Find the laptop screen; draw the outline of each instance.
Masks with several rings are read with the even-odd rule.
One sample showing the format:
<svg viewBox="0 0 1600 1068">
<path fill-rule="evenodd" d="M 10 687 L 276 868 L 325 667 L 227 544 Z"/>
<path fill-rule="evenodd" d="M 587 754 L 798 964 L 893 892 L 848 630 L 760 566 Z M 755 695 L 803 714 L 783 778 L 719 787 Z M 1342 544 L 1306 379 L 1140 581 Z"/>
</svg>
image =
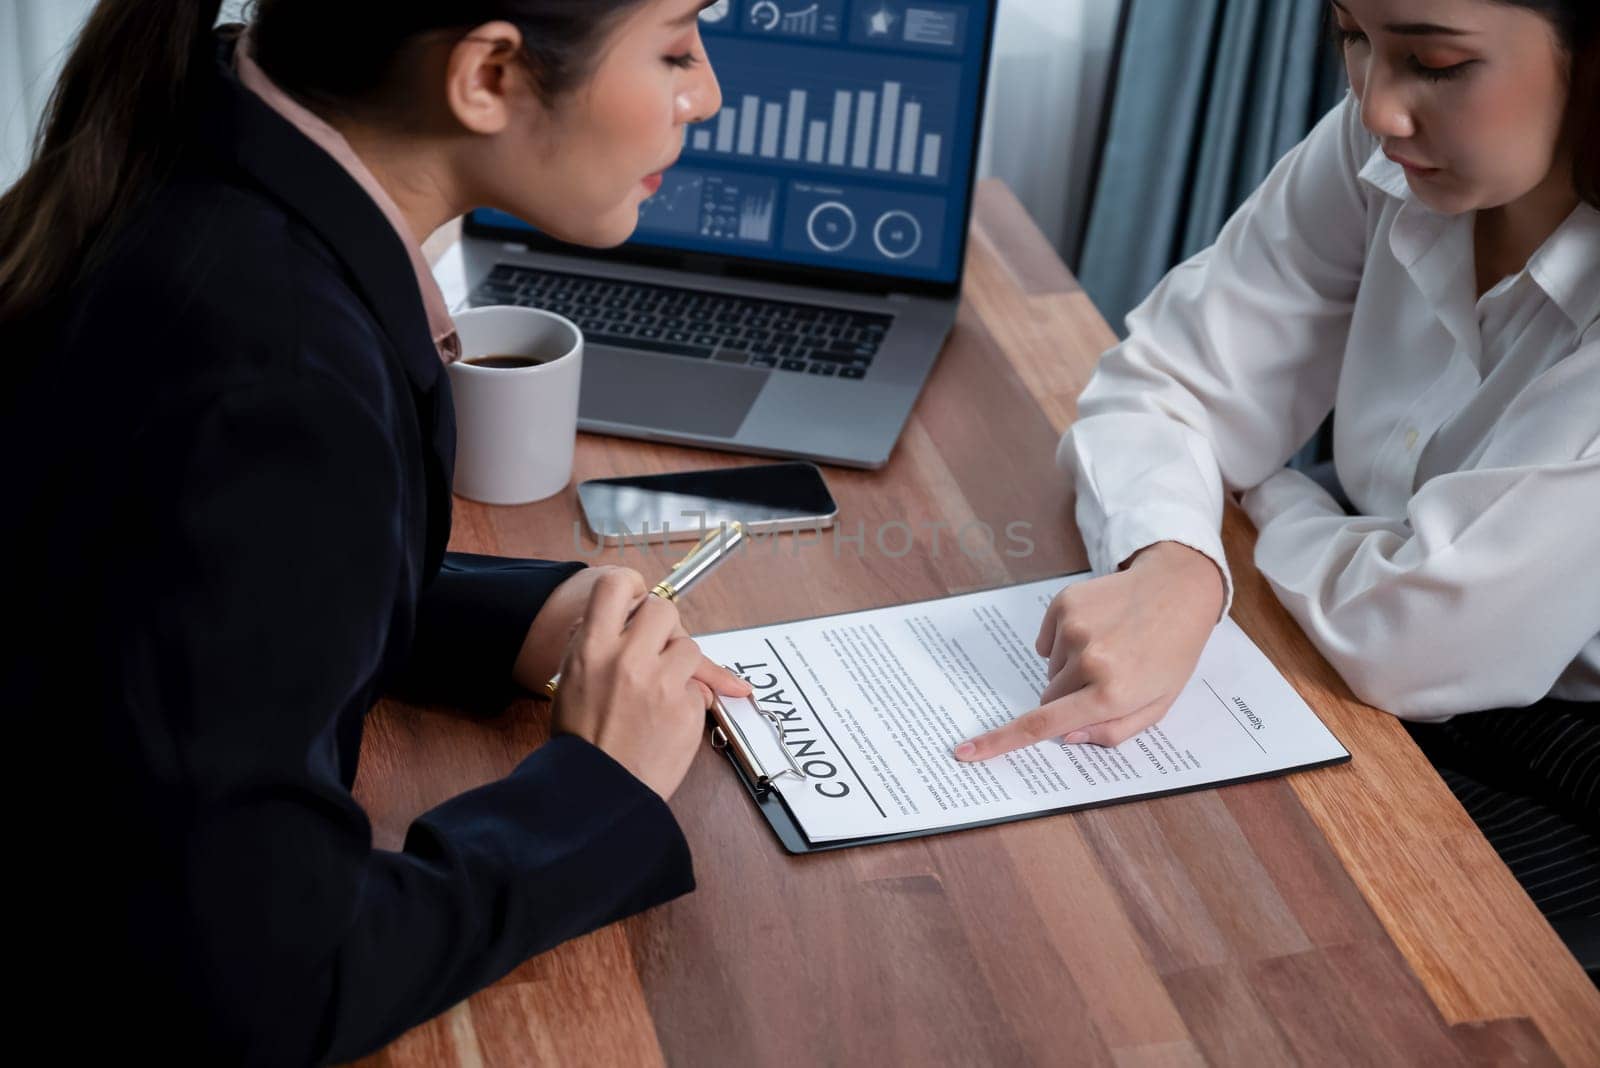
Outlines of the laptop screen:
<svg viewBox="0 0 1600 1068">
<path fill-rule="evenodd" d="M 993 0 L 718 0 L 701 15 L 702 38 L 724 94 L 721 113 L 687 130 L 683 153 L 655 195 L 643 203 L 631 248 L 682 250 L 788 265 L 948 283 L 958 280 L 964 244 Z M 497 229 L 532 229 L 499 211 L 479 210 L 472 220 Z"/>
</svg>

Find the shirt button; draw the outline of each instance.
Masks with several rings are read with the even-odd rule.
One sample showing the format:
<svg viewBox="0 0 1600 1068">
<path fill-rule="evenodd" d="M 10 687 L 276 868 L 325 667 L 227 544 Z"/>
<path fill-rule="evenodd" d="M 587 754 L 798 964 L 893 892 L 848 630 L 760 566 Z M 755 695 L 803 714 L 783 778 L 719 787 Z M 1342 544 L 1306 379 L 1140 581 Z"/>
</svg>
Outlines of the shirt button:
<svg viewBox="0 0 1600 1068">
<path fill-rule="evenodd" d="M 1405 441 L 1405 445 L 1408 450 L 1414 448 L 1419 436 L 1418 431 L 1414 429 L 1407 430 Z"/>
</svg>

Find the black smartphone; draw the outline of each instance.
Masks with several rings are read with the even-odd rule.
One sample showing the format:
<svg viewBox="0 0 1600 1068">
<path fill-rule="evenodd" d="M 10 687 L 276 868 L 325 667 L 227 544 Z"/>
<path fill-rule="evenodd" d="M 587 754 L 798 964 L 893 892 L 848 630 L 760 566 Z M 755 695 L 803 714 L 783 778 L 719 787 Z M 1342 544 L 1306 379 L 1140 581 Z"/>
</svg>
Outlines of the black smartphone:
<svg viewBox="0 0 1600 1068">
<path fill-rule="evenodd" d="M 696 540 L 720 524 L 739 521 L 752 533 L 826 529 L 833 525 L 838 509 L 815 463 L 785 462 L 644 476 L 589 480 L 578 485 L 579 499 L 588 528 L 606 545 L 646 536 L 654 540 Z"/>
</svg>

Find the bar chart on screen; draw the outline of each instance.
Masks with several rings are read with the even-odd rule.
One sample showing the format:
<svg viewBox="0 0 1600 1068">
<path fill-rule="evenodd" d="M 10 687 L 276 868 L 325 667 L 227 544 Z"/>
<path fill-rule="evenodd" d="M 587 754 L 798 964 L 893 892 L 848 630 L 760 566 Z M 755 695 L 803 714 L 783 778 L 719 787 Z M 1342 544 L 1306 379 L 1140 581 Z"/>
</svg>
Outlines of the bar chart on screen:
<svg viewBox="0 0 1600 1068">
<path fill-rule="evenodd" d="M 755 94 L 743 94 L 737 107 L 723 108 L 714 127 L 695 130 L 690 144 L 695 151 L 784 160 L 934 179 L 943 178 L 944 134 L 922 131 L 924 104 L 905 95 L 902 83 L 887 80 L 875 89 L 858 91 L 836 90 L 825 101 L 825 118 L 807 118 L 815 104 L 806 90 L 791 90 L 785 100 L 767 101 Z"/>
<path fill-rule="evenodd" d="M 725 105 L 715 117 L 691 129 L 686 146 L 688 154 L 763 164 L 789 164 L 813 171 L 817 168 L 924 183 L 947 181 L 955 104 L 952 90 L 915 60 L 872 64 L 889 69 L 887 76 L 863 77 L 867 70 L 838 69 L 820 72 L 805 65 L 774 66 L 770 71 L 746 72 L 731 64 L 720 70 Z M 773 72 L 782 70 L 790 84 L 775 86 Z"/>
</svg>

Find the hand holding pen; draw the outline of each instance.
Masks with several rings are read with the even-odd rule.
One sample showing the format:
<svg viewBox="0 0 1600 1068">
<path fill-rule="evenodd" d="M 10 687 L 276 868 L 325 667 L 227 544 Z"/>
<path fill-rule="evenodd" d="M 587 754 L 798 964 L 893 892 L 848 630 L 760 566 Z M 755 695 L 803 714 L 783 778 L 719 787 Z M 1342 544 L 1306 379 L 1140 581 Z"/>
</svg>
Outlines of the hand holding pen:
<svg viewBox="0 0 1600 1068">
<path fill-rule="evenodd" d="M 701 742 L 708 699 L 704 678 L 705 657 L 681 626 L 674 600 L 723 559 L 742 537 L 743 528 L 735 526 L 714 531 L 660 583 L 647 592 L 638 573 L 623 568 L 605 573 L 595 583 L 585 615 L 570 645 L 562 673 L 550 685 L 555 697 L 554 730 L 576 735 L 596 745 L 666 799 L 677 788 Z M 710 686 L 725 696 L 749 696 L 749 685 L 717 667 Z"/>
<path fill-rule="evenodd" d="M 687 555 L 670 570 L 667 576 L 648 591 L 649 595 L 670 602 L 674 602 L 729 557 L 734 549 L 745 539 L 745 528 L 742 523 L 735 522 L 722 525 L 706 534 Z M 558 672 L 545 683 L 546 695 L 553 699 L 557 696 L 562 673 Z"/>
</svg>

